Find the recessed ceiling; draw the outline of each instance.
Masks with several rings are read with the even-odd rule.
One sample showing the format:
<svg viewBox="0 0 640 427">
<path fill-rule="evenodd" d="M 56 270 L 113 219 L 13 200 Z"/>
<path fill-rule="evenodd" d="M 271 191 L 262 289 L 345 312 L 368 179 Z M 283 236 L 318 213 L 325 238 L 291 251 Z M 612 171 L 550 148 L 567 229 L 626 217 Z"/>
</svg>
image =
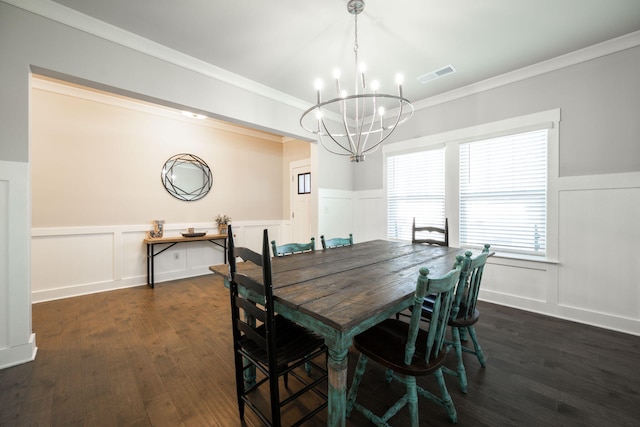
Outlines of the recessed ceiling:
<svg viewBox="0 0 640 427">
<path fill-rule="evenodd" d="M 394 76 L 399 72 L 405 75 L 404 95 L 413 102 L 522 68 L 605 41 L 640 30 L 640 0 L 482 0 L 393 0 L 367 0 L 365 10 L 358 18 L 359 58 L 367 63 L 369 77 L 380 81 L 382 90 L 392 90 Z M 193 0 L 53 0 L 62 5 L 305 101 L 314 101 L 314 80 L 319 77 L 329 81 L 334 67 L 343 68 L 343 75 L 353 68 L 353 16 L 347 12 L 346 0 L 253 0 L 231 1 Z M 452 65 L 456 72 L 423 84 L 418 81 L 418 76 Z"/>
</svg>

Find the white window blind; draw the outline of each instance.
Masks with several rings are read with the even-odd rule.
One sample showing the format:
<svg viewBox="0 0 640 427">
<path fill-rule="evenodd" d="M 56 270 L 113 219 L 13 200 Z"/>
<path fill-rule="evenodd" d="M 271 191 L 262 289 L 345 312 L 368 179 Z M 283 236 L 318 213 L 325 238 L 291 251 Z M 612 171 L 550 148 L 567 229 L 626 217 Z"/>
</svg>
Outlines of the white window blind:
<svg viewBox="0 0 640 427">
<path fill-rule="evenodd" d="M 445 219 L 445 190 L 444 147 L 420 152 L 387 156 L 387 237 L 392 239 L 411 240 L 411 226 L 413 218 L 416 217 L 416 223 L 422 225 L 444 225 Z"/>
<path fill-rule="evenodd" d="M 460 145 L 460 178 L 459 182 L 460 222 L 460 247 L 472 246 L 490 243 L 492 250 L 542 256 L 546 256 L 547 182 L 547 129 L 540 130 L 467 143 Z"/>
</svg>

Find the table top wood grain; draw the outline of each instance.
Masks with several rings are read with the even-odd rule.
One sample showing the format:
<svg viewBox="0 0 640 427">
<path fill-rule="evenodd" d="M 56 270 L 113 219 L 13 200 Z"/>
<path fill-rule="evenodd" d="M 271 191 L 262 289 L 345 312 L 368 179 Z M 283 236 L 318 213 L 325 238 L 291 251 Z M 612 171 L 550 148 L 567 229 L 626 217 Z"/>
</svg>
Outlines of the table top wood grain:
<svg viewBox="0 0 640 427">
<path fill-rule="evenodd" d="M 369 318 L 375 312 L 384 311 L 405 301 L 409 302 L 413 294 L 420 267 L 427 267 L 432 277 L 443 275 L 454 266 L 456 255 L 464 253 L 463 249 L 413 244 L 407 242 L 376 240 L 358 244 L 283 257 L 273 257 L 272 265 L 275 300 L 293 310 L 299 311 L 339 331 L 348 331 Z M 261 281 L 262 269 L 252 264 L 238 263 L 238 269 L 256 279 Z M 228 275 L 228 265 L 212 266 L 212 272 Z"/>
</svg>

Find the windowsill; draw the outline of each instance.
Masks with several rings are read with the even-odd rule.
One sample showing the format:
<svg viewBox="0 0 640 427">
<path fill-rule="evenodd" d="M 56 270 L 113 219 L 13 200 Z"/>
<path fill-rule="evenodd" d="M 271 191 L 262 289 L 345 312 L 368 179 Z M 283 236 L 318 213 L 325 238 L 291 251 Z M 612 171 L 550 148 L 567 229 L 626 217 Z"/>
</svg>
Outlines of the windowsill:
<svg viewBox="0 0 640 427">
<path fill-rule="evenodd" d="M 558 264 L 559 262 L 558 260 L 548 259 L 550 258 L 529 255 L 521 254 L 517 254 L 501 252 L 497 252 L 489 259 L 505 259 L 522 261 L 543 263 L 546 264 Z"/>
<path fill-rule="evenodd" d="M 558 260 L 548 258 L 523 254 L 518 254 L 503 252 L 495 251 L 489 250 L 495 253 L 489 259 L 489 261 L 497 259 L 511 260 L 533 262 L 548 264 L 559 264 Z M 400 242 L 407 242 L 407 240 L 388 238 L 387 236 L 384 240 Z M 480 251 L 482 248 L 475 247 L 471 250 L 476 250 Z"/>
</svg>

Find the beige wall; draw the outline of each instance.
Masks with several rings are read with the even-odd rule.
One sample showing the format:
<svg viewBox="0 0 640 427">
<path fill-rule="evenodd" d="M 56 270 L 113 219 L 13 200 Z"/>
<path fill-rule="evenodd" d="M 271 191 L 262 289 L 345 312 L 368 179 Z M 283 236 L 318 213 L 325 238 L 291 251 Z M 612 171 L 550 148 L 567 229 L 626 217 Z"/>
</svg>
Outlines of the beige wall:
<svg viewBox="0 0 640 427">
<path fill-rule="evenodd" d="M 31 95 L 31 125 L 32 227 L 54 227 L 141 224 L 160 218 L 172 223 L 210 222 L 217 213 L 227 213 L 236 221 L 282 219 L 284 205 L 282 171 L 288 167 L 283 158 L 285 150 L 279 138 L 252 131 L 229 132 L 229 126 L 219 126 L 211 120 L 189 119 L 174 111 L 132 102 L 125 99 L 74 89 L 69 94 L 66 87 L 37 80 Z M 207 162 L 213 173 L 213 186 L 211 192 L 201 200 L 190 202 L 180 201 L 169 195 L 161 184 L 160 174 L 164 161 L 178 153 L 193 153 Z M 286 163 L 301 156 L 296 144 L 290 143 Z"/>
</svg>

